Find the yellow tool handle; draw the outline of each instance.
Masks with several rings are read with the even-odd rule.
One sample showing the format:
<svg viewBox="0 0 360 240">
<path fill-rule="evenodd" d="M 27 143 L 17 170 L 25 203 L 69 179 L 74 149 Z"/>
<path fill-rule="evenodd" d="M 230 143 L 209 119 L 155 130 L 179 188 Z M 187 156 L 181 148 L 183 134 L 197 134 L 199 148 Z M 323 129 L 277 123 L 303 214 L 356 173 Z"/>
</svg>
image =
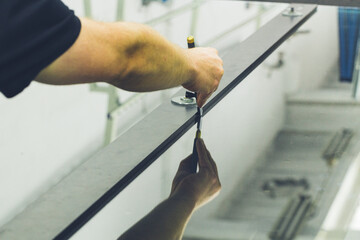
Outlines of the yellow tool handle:
<svg viewBox="0 0 360 240">
<path fill-rule="evenodd" d="M 194 37 L 192 36 L 190 36 L 187 38 L 188 48 L 195 48 L 195 44 Z"/>
</svg>

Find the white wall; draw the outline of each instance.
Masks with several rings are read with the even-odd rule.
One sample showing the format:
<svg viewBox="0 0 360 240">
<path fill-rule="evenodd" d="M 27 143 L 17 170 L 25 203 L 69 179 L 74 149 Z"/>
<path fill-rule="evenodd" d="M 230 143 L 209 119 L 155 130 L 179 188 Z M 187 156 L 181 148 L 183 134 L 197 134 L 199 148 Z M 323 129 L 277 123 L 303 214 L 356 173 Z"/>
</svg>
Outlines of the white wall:
<svg viewBox="0 0 360 240">
<path fill-rule="evenodd" d="M 90 92 L 87 86 L 54 87 L 33 83 L 24 93 L 11 100 L 0 97 L 0 226 L 10 219 L 100 147 L 103 139 L 106 111 L 106 97 L 99 93 Z M 288 41 L 282 49 L 285 53 L 286 66 L 283 70 L 272 72 L 271 79 L 267 77 L 269 70 L 263 67 L 255 72 L 210 113 L 204 119 L 204 138 L 218 164 L 223 187 L 222 193 L 216 201 L 199 211 L 195 217 L 202 218 L 216 210 L 223 199 L 230 194 L 235 183 L 248 168 L 252 165 L 253 161 L 274 135 L 282 122 L 284 88 L 313 87 L 320 85 L 322 75 L 337 58 L 336 45 L 336 11 L 331 8 L 322 8 L 316 21 L 312 21 L 306 28 L 311 28 L 311 35 L 299 36 Z M 179 161 L 191 151 L 194 131 L 190 131 L 158 161 L 125 190 L 74 237 L 74 239 L 113 239 L 154 206 L 159 201 L 167 196 L 171 181 Z M 196 35 L 199 42 L 205 42 L 226 28 L 228 28 L 257 11 L 257 6 L 245 11 L 244 3 L 233 1 L 215 1 L 207 4 L 199 13 L 198 31 Z M 166 6 L 156 3 L 142 8 L 140 0 L 126 0 L 125 5 L 125 20 L 144 22 L 165 12 L 191 2 L 178 0 Z M 174 42 L 185 47 L 185 38 L 190 33 L 191 13 L 185 13 L 174 19 L 154 27 Z M 115 20 L 116 0 L 108 1 L 92 0 L 93 18 L 105 21 Z M 255 26 L 251 26 L 228 39 L 223 43 L 239 42 L 253 30 Z M 64 1 L 80 15 L 85 14 L 81 0 Z M 318 55 L 311 46 L 322 46 Z M 216 46 L 225 47 L 220 41 Z M 307 59 L 316 60 L 315 64 Z M 239 171 L 234 174 L 234 168 Z M 147 189 L 146 193 L 140 189 Z"/>
<path fill-rule="evenodd" d="M 285 59 L 287 66 L 283 74 L 284 79 L 293 78 L 287 84 L 289 92 L 296 91 L 299 89 L 306 90 L 312 90 L 321 86 L 332 71 L 332 67 L 335 67 L 339 60 L 338 16 L 336 7 L 330 7 L 320 6 L 317 12 L 300 30 L 304 30 L 311 31 L 307 34 L 301 34 L 289 39 L 284 47 L 286 48 Z"/>
</svg>

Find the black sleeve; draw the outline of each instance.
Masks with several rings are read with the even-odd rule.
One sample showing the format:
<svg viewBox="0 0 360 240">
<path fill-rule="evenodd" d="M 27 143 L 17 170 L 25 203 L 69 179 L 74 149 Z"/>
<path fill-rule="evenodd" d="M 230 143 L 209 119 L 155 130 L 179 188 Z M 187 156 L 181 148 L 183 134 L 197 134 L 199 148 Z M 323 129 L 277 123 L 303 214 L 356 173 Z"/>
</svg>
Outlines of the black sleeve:
<svg viewBox="0 0 360 240">
<path fill-rule="evenodd" d="M 16 95 L 29 85 L 39 72 L 70 48 L 77 38 L 80 32 L 81 25 L 80 21 L 69 8 L 64 5 L 60 0 L 0 0 L 0 91 L 7 97 L 12 97 Z"/>
</svg>

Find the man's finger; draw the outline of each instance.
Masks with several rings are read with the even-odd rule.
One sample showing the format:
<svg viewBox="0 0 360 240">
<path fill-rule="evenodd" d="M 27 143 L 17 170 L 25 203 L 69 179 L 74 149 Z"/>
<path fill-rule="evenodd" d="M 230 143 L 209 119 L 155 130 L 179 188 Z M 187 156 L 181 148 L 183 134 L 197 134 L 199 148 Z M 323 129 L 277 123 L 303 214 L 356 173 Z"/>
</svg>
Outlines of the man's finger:
<svg viewBox="0 0 360 240">
<path fill-rule="evenodd" d="M 211 164 L 208 160 L 208 158 L 205 145 L 202 139 L 197 139 L 196 144 L 197 151 L 198 155 L 199 169 L 199 171 L 201 171 L 205 169 L 212 169 L 212 165 Z"/>
<path fill-rule="evenodd" d="M 218 176 L 218 171 L 217 166 L 210 153 L 207 148 L 206 150 L 208 159 L 211 164 L 213 169 L 217 176 Z"/>
<path fill-rule="evenodd" d="M 206 100 L 203 99 L 202 95 L 199 94 L 197 98 L 197 104 L 200 108 L 203 107 L 204 103 L 205 105 Z"/>
<path fill-rule="evenodd" d="M 209 97 L 212 95 L 210 94 L 206 95 L 199 93 L 197 99 L 197 104 L 200 108 L 203 107 L 203 106 L 206 102 Z"/>
<path fill-rule="evenodd" d="M 185 171 L 186 172 L 190 172 L 192 171 L 192 167 L 194 159 L 192 154 L 191 153 L 188 157 L 181 161 L 177 172 Z"/>
<path fill-rule="evenodd" d="M 199 144 L 204 151 L 205 154 L 203 158 L 206 163 L 207 168 L 211 169 L 216 175 L 219 179 L 218 172 L 217 166 L 210 153 L 206 147 L 205 143 L 204 143 L 203 139 L 198 139 Z M 200 156 L 199 158 L 199 166 L 200 164 Z"/>
</svg>

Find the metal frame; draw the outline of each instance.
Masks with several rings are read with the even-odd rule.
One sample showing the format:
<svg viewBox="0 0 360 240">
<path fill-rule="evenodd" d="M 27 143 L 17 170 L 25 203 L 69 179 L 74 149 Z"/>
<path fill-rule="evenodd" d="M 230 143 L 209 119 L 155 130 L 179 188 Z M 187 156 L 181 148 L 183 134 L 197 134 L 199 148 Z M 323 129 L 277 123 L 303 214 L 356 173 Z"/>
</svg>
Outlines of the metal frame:
<svg viewBox="0 0 360 240">
<path fill-rule="evenodd" d="M 326 5 L 336 6 L 355 7 L 360 7 L 360 1 L 358 0 L 247 0 L 245 1 L 251 2 L 272 2 L 283 3 L 302 4 L 307 4 Z M 237 1 L 243 1 L 245 0 L 234 0 Z"/>
<path fill-rule="evenodd" d="M 189 108 L 173 105 L 170 100 L 161 105 L 141 121 L 115 141 L 95 155 L 69 175 L 11 221 L 0 229 L 0 239 L 51 239 L 57 234 L 56 239 L 68 239 L 82 227 L 160 156 L 196 123 L 196 108 Z M 302 9 L 303 15 L 299 17 L 285 17 L 281 13 L 240 44 L 232 48 L 226 54 L 220 53 L 224 61 L 225 73 L 217 92 L 212 96 L 204 107 L 204 116 L 273 52 L 279 46 L 316 12 L 316 5 L 304 5 Z M 183 95 L 185 90 L 181 90 L 176 95 Z M 138 143 L 141 137 L 141 144 Z"/>
<path fill-rule="evenodd" d="M 359 82 L 360 74 L 360 37 L 357 41 L 356 53 L 355 58 L 353 74 L 352 81 L 353 86 L 352 93 L 352 97 L 357 100 L 360 100 L 360 86 Z"/>
</svg>

